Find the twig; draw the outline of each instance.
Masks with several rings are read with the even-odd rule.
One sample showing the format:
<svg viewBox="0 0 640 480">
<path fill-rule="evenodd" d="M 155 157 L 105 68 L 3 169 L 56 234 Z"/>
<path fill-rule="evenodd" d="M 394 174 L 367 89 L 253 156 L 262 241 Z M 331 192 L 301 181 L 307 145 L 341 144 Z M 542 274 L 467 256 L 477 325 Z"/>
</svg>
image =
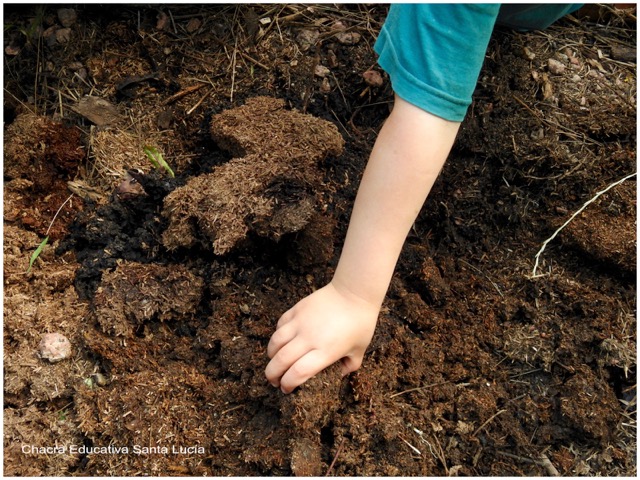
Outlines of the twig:
<svg viewBox="0 0 640 480">
<path fill-rule="evenodd" d="M 493 415 L 488 419 L 473 433 L 472 437 L 476 437 L 479 432 L 484 428 L 494 419 L 498 416 L 506 411 L 506 409 L 502 409 L 504 410 L 500 410 Z"/>
<path fill-rule="evenodd" d="M 277 21 L 284 23 L 291 22 L 298 19 L 298 18 L 306 13 L 308 13 L 313 10 L 312 9 L 311 7 L 308 7 L 304 9 L 283 17 L 279 17 L 278 16 Z"/>
<path fill-rule="evenodd" d="M 586 202 L 575 212 L 571 216 L 568 220 L 551 235 L 548 239 L 544 241 L 540 249 L 535 256 L 535 263 L 532 272 L 531 278 L 535 278 L 539 276 L 536 274 L 541 254 L 543 253 L 548 243 L 552 241 L 561 231 L 589 205 L 599 198 L 603 194 L 632 177 L 638 174 L 635 172 L 611 184 L 604 189 L 598 192 L 590 199 Z"/>
<path fill-rule="evenodd" d="M 446 457 L 443 450 L 441 445 L 437 437 L 437 435 L 433 434 L 433 437 L 436 443 L 437 447 L 437 454 L 439 459 L 442 464 L 445 471 L 445 476 L 449 476 L 449 470 L 447 464 Z"/>
<path fill-rule="evenodd" d="M 497 284 L 484 272 L 462 259 L 459 260 L 464 263 L 473 269 L 473 270 L 482 275 L 490 282 L 499 294 L 500 296 L 504 298 L 504 296 Z"/>
<path fill-rule="evenodd" d="M 400 435 L 398 435 L 399 438 L 416 453 L 419 455 L 422 455 L 421 451 L 411 444 L 405 439 Z"/>
<path fill-rule="evenodd" d="M 269 72 L 270 68 L 259 61 L 250 56 L 241 50 L 240 49 L 239 53 L 242 58 L 251 62 L 265 70 Z"/>
<path fill-rule="evenodd" d="M 232 56 L 232 70 L 231 85 L 230 98 L 230 102 L 233 103 L 233 98 L 235 85 L 236 65 L 236 56 L 238 51 L 237 42 L 237 37 L 236 39 Z"/>
<path fill-rule="evenodd" d="M 57 217 L 61 211 L 62 209 L 66 204 L 68 202 L 73 198 L 74 194 L 72 193 L 62 204 L 59 208 L 51 221 L 45 234 L 45 236 L 48 236 L 51 229 Z"/>
<path fill-rule="evenodd" d="M 343 448 L 345 442 L 345 438 L 343 438 L 329 467 L 326 473 L 325 472 L 325 476 L 329 476 L 332 471 L 341 452 Z"/>
<path fill-rule="evenodd" d="M 552 463 L 546 454 L 542 453 L 540 456 L 540 458 L 542 465 L 546 468 L 547 472 L 550 476 L 560 476 L 559 472 Z"/>
<path fill-rule="evenodd" d="M 202 83 L 194 85 L 185 88 L 177 93 L 166 99 L 160 105 L 167 105 L 185 96 L 198 90 L 206 85 L 206 83 Z"/>
<path fill-rule="evenodd" d="M 186 115 L 190 115 L 203 103 L 205 99 L 209 97 L 210 95 L 214 90 L 214 88 L 212 88 L 207 92 L 206 92 L 198 102 L 186 112 Z"/>
<path fill-rule="evenodd" d="M 559 472 L 544 453 L 540 455 L 540 460 L 524 457 L 516 455 L 501 451 L 496 451 L 497 454 L 508 458 L 516 460 L 541 466 L 547 469 L 547 473 L 551 476 L 560 476 Z"/>
<path fill-rule="evenodd" d="M 440 383 L 435 383 L 419 387 L 412 388 L 410 389 L 395 393 L 389 396 L 388 398 L 393 398 L 404 394 L 413 392 L 418 391 L 436 386 L 444 385 L 445 384 L 449 382 L 438 382 Z"/>
<path fill-rule="evenodd" d="M 220 415 L 221 416 L 244 407 L 246 406 L 244 404 L 240 404 L 240 405 L 235 406 L 221 412 Z"/>
<path fill-rule="evenodd" d="M 540 461 L 529 458 L 516 455 L 506 452 L 500 451 L 496 451 L 496 454 L 515 460 L 522 461 L 522 462 L 534 464 L 542 466 L 542 462 Z"/>
</svg>

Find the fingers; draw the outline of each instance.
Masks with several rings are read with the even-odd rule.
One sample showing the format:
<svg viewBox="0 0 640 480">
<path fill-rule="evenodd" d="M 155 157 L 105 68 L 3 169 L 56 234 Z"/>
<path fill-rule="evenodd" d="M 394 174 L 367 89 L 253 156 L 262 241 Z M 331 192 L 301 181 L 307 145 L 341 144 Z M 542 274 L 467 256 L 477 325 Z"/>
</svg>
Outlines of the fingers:
<svg viewBox="0 0 640 480">
<path fill-rule="evenodd" d="M 291 309 L 282 314 L 276 326 L 276 330 L 280 328 L 294 319 L 295 317 L 293 313 L 293 309 Z"/>
<path fill-rule="evenodd" d="M 284 375 L 294 363 L 308 352 L 309 348 L 304 342 L 291 341 L 280 348 L 268 364 L 265 370 L 265 375 L 270 383 L 276 387 L 281 386 L 281 379 Z"/>
<path fill-rule="evenodd" d="M 315 375 L 336 361 L 338 359 L 330 358 L 320 350 L 313 348 L 301 340 L 295 341 L 296 330 L 285 326 L 275 332 L 269 344 L 268 353 L 271 360 L 265 370 L 265 375 L 273 387 L 279 387 L 285 393 L 289 393 Z M 359 369 L 362 363 L 362 355 L 346 356 L 341 359 L 343 376 Z"/>
<path fill-rule="evenodd" d="M 269 363 L 265 370 L 265 374 L 270 383 L 274 386 L 279 386 L 284 393 L 289 393 L 299 386 L 334 362 L 334 360 L 328 359 L 320 350 L 314 349 L 309 350 L 307 343 L 293 341 L 282 347 Z"/>
<path fill-rule="evenodd" d="M 290 393 L 296 388 L 321 371 L 334 362 L 327 360 L 320 350 L 311 350 L 295 362 L 286 372 L 282 377 L 280 381 L 280 387 L 284 394 Z"/>
<path fill-rule="evenodd" d="M 277 354 L 280 349 L 286 345 L 295 338 L 296 330 L 293 324 L 287 324 L 283 326 L 279 326 L 272 336 L 269 342 L 267 349 L 267 355 L 271 360 Z"/>
</svg>

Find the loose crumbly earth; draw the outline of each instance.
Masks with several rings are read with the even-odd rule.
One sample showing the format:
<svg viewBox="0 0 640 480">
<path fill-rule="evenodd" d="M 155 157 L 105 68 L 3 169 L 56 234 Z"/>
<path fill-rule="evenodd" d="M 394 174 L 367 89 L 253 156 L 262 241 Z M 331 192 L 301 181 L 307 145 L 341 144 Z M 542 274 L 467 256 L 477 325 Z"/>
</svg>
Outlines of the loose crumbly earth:
<svg viewBox="0 0 640 480">
<path fill-rule="evenodd" d="M 636 170 L 636 11 L 594 6 L 587 17 L 570 17 L 544 32 L 495 31 L 470 109 L 453 151 L 407 240 L 362 369 L 343 379 L 334 365 L 287 397 L 268 385 L 263 375 L 268 341 L 280 314 L 332 277 L 360 176 L 378 131 L 393 104 L 389 80 L 376 67 L 372 46 L 387 11 L 384 5 L 275 5 L 77 6 L 70 13 L 53 6 L 9 6 L 5 9 L 4 104 L 4 471 L 5 475 L 236 475 L 427 475 L 636 475 L 636 177 L 602 194 L 545 246 L 535 277 L 533 263 L 544 242 L 597 193 Z M 72 343 L 71 357 L 54 364 L 38 356 L 38 346 L 45 333 L 61 333 Z M 160 152 L 176 176 L 153 166 L 144 152 Z M 37 258 L 33 254 L 47 234 L 50 241 Z"/>
</svg>

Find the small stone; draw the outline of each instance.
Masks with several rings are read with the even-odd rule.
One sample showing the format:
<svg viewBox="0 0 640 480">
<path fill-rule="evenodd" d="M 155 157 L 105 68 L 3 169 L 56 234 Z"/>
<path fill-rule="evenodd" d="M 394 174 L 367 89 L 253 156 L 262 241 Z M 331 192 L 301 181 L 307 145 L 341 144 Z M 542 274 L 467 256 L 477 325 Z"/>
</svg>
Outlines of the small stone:
<svg viewBox="0 0 640 480">
<path fill-rule="evenodd" d="M 549 59 L 548 62 L 548 68 L 550 73 L 557 75 L 564 73 L 565 69 L 566 69 L 565 65 L 561 62 L 557 60 L 553 59 Z"/>
<path fill-rule="evenodd" d="M 543 127 L 538 130 L 534 130 L 530 135 L 533 140 L 541 140 L 543 139 L 545 135 Z"/>
<path fill-rule="evenodd" d="M 58 21 L 59 19 L 61 25 L 66 28 L 71 27 L 76 22 L 77 18 L 77 12 L 73 9 L 66 8 L 62 8 L 57 11 L 58 17 Z"/>
<path fill-rule="evenodd" d="M 611 50 L 611 57 L 616 60 L 626 62 L 635 62 L 637 57 L 636 48 L 627 46 L 612 45 Z"/>
<path fill-rule="evenodd" d="M 341 32 L 336 34 L 336 38 L 339 43 L 345 45 L 355 45 L 360 41 L 361 37 L 360 33 L 354 32 Z"/>
<path fill-rule="evenodd" d="M 71 356 L 71 345 L 68 339 L 63 335 L 59 333 L 49 333 L 44 335 L 39 345 L 39 356 L 44 359 L 49 360 L 50 363 L 55 363 L 65 359 Z"/>
<path fill-rule="evenodd" d="M 325 94 L 330 92 L 331 90 L 331 85 L 328 78 L 326 78 L 326 77 L 322 79 L 322 83 L 320 87 L 320 91 Z"/>
<path fill-rule="evenodd" d="M 536 56 L 536 55 L 529 47 L 525 46 L 524 46 L 522 50 L 522 57 L 530 61 L 534 59 Z"/>
<path fill-rule="evenodd" d="M 97 373 L 92 374 L 91 378 L 94 384 L 102 387 L 108 385 L 109 381 L 106 376 L 99 372 Z"/>
<path fill-rule="evenodd" d="M 156 27 L 157 30 L 165 30 L 169 25 L 169 16 L 165 13 L 161 11 L 160 11 L 157 16 L 157 20 Z"/>
<path fill-rule="evenodd" d="M 117 186 L 116 190 L 116 194 L 119 199 L 124 200 L 131 200 L 138 197 L 146 194 L 145 190 L 135 177 L 131 175 L 132 174 L 127 171 L 121 183 Z"/>
<path fill-rule="evenodd" d="M 98 126 L 105 126 L 114 124 L 121 120 L 121 117 L 116 107 L 107 100 L 100 97 L 86 96 L 79 99 L 71 108 L 75 112 L 83 116 Z"/>
<path fill-rule="evenodd" d="M 327 54 L 327 61 L 329 65 L 330 68 L 334 68 L 338 66 L 339 64 L 337 57 L 334 51 L 333 50 L 329 50 Z"/>
<path fill-rule="evenodd" d="M 318 30 L 304 29 L 298 33 L 296 37 L 296 41 L 303 52 L 311 48 L 318 40 L 320 34 Z"/>
<path fill-rule="evenodd" d="M 314 72 L 315 76 L 322 78 L 324 78 L 330 74 L 330 69 L 322 65 L 318 64 L 315 68 Z"/>
<path fill-rule="evenodd" d="M 382 76 L 378 71 L 374 70 L 366 70 L 362 75 L 366 84 L 372 87 L 377 88 L 382 86 L 384 82 Z"/>
<path fill-rule="evenodd" d="M 71 38 L 71 29 L 69 28 L 61 28 L 63 29 L 56 30 L 55 35 L 56 42 L 59 44 L 64 44 L 69 42 Z"/>
<path fill-rule="evenodd" d="M 50 27 L 43 31 L 42 36 L 47 46 L 51 47 L 55 45 L 57 43 L 56 34 L 59 29 L 59 26 L 55 25 Z"/>
<path fill-rule="evenodd" d="M 193 19 L 190 19 L 186 26 L 186 29 L 188 33 L 193 33 L 199 29 L 201 27 L 202 23 L 200 19 L 196 18 L 191 18 Z"/>
<path fill-rule="evenodd" d="M 580 63 L 579 59 L 576 56 L 575 52 L 572 50 L 568 48 L 565 49 L 565 54 L 567 55 L 569 62 L 573 65 L 578 66 Z"/>
</svg>

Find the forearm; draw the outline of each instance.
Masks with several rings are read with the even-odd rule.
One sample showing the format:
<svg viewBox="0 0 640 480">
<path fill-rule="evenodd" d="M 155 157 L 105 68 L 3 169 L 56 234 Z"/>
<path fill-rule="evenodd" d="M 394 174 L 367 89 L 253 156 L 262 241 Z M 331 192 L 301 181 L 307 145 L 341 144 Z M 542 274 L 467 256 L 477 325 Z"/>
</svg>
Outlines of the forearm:
<svg viewBox="0 0 640 480">
<path fill-rule="evenodd" d="M 459 123 L 450 122 L 430 114 L 396 97 L 395 108 L 381 130 L 364 173 L 354 206 L 342 253 L 332 283 L 373 304 L 382 304 L 399 255 L 407 235 L 438 175 L 448 155 L 458 130 Z"/>
</svg>

